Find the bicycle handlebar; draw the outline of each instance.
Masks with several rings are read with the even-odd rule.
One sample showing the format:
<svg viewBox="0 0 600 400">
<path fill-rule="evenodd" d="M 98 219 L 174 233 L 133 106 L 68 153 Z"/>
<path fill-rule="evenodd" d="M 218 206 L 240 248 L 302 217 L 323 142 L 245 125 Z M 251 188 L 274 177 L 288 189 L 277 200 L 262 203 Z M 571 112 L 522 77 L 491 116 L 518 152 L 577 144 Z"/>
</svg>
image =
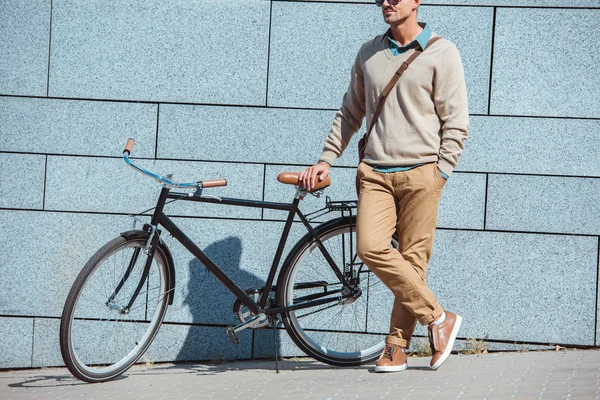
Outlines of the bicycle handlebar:
<svg viewBox="0 0 600 400">
<path fill-rule="evenodd" d="M 127 152 L 128 156 L 130 154 L 134 146 L 135 142 L 136 141 L 132 138 L 128 138 L 127 142 L 123 151 L 123 153 Z"/>
<path fill-rule="evenodd" d="M 185 183 L 180 183 L 174 182 L 169 178 L 158 175 L 135 164 L 129 157 L 136 141 L 132 138 L 129 138 L 123 151 L 123 158 L 126 163 L 135 170 L 145 175 L 166 186 L 185 189 L 196 188 L 209 188 L 225 186 L 227 185 L 227 181 L 225 179 L 209 180 Z"/>
<path fill-rule="evenodd" d="M 226 180 L 224 179 L 219 179 L 217 180 L 209 180 L 201 181 L 203 189 L 204 188 L 210 188 L 215 187 L 226 186 L 227 184 Z"/>
</svg>

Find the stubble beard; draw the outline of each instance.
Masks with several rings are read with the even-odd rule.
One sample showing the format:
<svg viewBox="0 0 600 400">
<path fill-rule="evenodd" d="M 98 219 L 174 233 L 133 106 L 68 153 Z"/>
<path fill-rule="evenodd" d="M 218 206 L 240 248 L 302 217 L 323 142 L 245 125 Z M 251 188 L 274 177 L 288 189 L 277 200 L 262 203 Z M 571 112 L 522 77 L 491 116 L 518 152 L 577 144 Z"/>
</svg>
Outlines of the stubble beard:
<svg viewBox="0 0 600 400">
<path fill-rule="evenodd" d="M 385 14 L 385 9 L 382 9 L 383 19 L 384 17 L 384 22 L 391 26 L 399 26 L 405 23 L 408 18 L 409 20 L 410 14 L 403 16 L 401 14 L 401 10 L 398 10 L 394 8 L 390 9 L 394 12 L 388 15 Z"/>
<path fill-rule="evenodd" d="M 399 16 L 395 13 L 388 16 L 384 15 L 384 22 L 389 25 L 392 26 L 399 26 L 403 24 L 408 18 L 408 16 L 404 18 L 403 18 Z"/>
</svg>

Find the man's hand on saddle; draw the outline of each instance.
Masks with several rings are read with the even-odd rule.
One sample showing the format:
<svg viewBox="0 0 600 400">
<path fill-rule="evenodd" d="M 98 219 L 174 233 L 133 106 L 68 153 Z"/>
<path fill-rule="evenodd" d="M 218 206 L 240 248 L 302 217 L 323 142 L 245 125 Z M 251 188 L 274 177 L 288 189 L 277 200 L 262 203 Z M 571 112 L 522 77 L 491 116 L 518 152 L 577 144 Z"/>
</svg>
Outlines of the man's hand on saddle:
<svg viewBox="0 0 600 400">
<path fill-rule="evenodd" d="M 316 186 L 317 178 L 319 182 L 324 180 L 328 176 L 330 167 L 327 163 L 321 161 L 316 164 L 302 171 L 299 177 L 299 182 L 302 187 L 310 191 Z"/>
</svg>

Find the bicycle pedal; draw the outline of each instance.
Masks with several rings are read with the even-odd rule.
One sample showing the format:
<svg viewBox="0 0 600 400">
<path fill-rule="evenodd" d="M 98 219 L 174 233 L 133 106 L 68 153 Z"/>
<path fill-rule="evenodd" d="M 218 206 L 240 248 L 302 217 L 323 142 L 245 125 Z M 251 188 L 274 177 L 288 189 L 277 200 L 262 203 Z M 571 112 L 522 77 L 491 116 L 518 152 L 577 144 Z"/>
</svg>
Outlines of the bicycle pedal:
<svg viewBox="0 0 600 400">
<path fill-rule="evenodd" d="M 268 316 L 264 314 L 259 314 L 254 316 L 249 320 L 234 327 L 229 325 L 227 328 L 227 332 L 230 337 L 235 344 L 239 344 L 239 339 L 237 333 L 238 333 L 246 329 L 256 329 L 265 326 L 269 324 L 270 320 Z"/>
<path fill-rule="evenodd" d="M 235 331 L 233 326 L 228 326 L 226 329 L 228 335 L 234 344 L 240 344 L 239 339 Z"/>
</svg>

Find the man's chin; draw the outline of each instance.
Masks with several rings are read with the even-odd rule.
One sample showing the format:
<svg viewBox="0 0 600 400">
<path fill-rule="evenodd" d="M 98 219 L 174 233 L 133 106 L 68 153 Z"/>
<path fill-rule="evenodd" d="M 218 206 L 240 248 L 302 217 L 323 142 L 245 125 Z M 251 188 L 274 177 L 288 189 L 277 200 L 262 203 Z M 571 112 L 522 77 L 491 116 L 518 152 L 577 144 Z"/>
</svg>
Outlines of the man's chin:
<svg viewBox="0 0 600 400">
<path fill-rule="evenodd" d="M 384 13 L 383 18 L 385 23 L 390 24 L 397 23 L 398 21 L 397 15 L 393 14 L 386 15 Z"/>
</svg>

